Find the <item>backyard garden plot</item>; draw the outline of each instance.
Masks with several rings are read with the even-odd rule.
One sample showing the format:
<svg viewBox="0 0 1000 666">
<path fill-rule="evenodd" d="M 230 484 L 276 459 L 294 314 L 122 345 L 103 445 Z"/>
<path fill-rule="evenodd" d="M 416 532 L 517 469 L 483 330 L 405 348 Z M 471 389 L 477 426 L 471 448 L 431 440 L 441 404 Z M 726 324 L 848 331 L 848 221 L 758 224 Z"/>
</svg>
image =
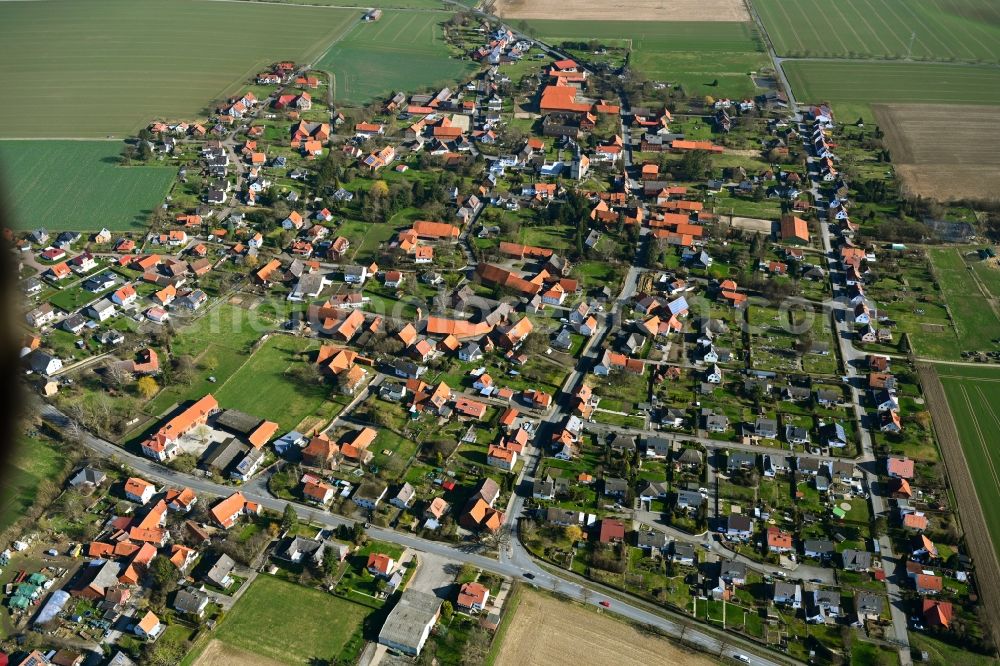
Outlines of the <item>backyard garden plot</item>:
<svg viewBox="0 0 1000 666">
<path fill-rule="evenodd" d="M 627 40 L 631 48 L 630 66 L 640 71 L 649 79 L 679 84 L 692 96 L 752 96 L 755 89 L 749 73 L 767 67 L 768 61 L 760 40 L 751 23 L 740 22 L 680 21 L 675 22 L 605 21 L 577 21 L 533 20 L 528 22 L 529 29 L 540 38 L 556 44 L 562 41 Z"/>
<path fill-rule="evenodd" d="M 331 72 L 334 77 L 333 96 L 338 103 L 363 104 L 397 90 L 416 91 L 420 89 L 452 85 L 475 70 L 475 65 L 471 61 L 461 60 L 443 41 L 441 23 L 448 18 L 447 14 L 436 12 L 421 12 L 387 11 L 379 21 L 372 23 L 360 23 L 318 61 L 316 68 Z"/>
<path fill-rule="evenodd" d="M 834 3 L 817 0 L 752 0 L 778 55 L 786 57 L 841 57 L 912 58 L 918 60 L 985 62 L 1000 62 L 1000 8 L 989 0 L 951 0 L 945 3 L 932 0 L 844 0 Z"/>
<path fill-rule="evenodd" d="M 0 141 L 0 168 L 11 203 L 14 226 L 22 230 L 42 226 L 50 230 L 98 231 L 103 227 L 113 230 L 133 230 L 146 226 L 149 214 L 165 199 L 176 174 L 176 168 L 146 166 L 124 167 L 117 164 L 122 146 L 118 141 Z"/>
<path fill-rule="evenodd" d="M 898 353 L 905 334 L 919 355 L 930 356 L 955 346 L 955 336 L 943 298 L 942 293 L 932 272 L 928 258 L 922 253 L 895 254 L 885 253 L 878 260 L 877 279 L 866 287 L 869 298 L 876 304 L 878 317 L 887 317 L 894 323 L 892 343 L 885 345 L 866 345 L 866 351 L 874 353 L 885 352 Z"/>
<path fill-rule="evenodd" d="M 217 638 L 225 644 L 285 663 L 308 664 L 343 658 L 345 662 L 353 661 L 361 642 L 354 637 L 360 636 L 364 622 L 374 609 L 338 597 L 261 574 L 226 616 L 217 633 Z M 303 622 L 302 609 L 308 609 L 308 620 Z M 350 644 L 356 644 L 355 650 L 345 650 Z"/>
<path fill-rule="evenodd" d="M 904 192 L 912 196 L 923 196 L 941 200 L 970 199 L 987 199 L 1000 189 L 1000 137 L 982 131 L 982 127 L 996 117 L 996 109 L 992 107 L 914 104 L 872 106 L 879 127 L 885 132 L 885 142 L 891 152 L 893 166 L 902 179 Z"/>
<path fill-rule="evenodd" d="M 187 0 L 96 0 L 84 3 L 67 0 L 52 0 L 44 2 L 0 2 L 0 77 L 9 103 L 0 108 L 0 135 L 7 137 L 119 137 L 134 132 L 154 119 L 190 120 L 204 115 L 210 103 L 235 92 L 256 70 L 282 58 L 306 63 L 314 59 L 361 16 L 361 10 L 276 5 L 260 3 L 202 2 Z"/>
<path fill-rule="evenodd" d="M 832 102 L 836 114 L 841 103 L 860 105 L 880 103 L 975 104 L 1000 104 L 1000 70 L 970 65 L 828 61 L 793 61 L 785 61 L 782 66 L 797 99 L 801 102 Z M 854 106 L 847 118 L 853 120 L 857 115 L 858 106 Z"/>
</svg>

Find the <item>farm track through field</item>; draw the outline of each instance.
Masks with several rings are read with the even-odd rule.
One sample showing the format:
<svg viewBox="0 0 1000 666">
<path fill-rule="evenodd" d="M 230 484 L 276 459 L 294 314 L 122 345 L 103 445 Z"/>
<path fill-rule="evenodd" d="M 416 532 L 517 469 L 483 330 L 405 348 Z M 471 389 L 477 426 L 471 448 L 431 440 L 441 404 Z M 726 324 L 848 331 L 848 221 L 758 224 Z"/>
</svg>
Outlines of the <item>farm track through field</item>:
<svg viewBox="0 0 1000 666">
<path fill-rule="evenodd" d="M 986 618 L 985 626 L 995 628 L 1000 627 L 1000 565 L 980 500 L 976 491 L 971 472 L 945 392 L 933 365 L 920 363 L 917 368 L 941 451 L 958 507 L 961 528 L 975 564 L 975 579 Z M 988 440 L 982 439 L 978 445 L 985 446 Z"/>
</svg>

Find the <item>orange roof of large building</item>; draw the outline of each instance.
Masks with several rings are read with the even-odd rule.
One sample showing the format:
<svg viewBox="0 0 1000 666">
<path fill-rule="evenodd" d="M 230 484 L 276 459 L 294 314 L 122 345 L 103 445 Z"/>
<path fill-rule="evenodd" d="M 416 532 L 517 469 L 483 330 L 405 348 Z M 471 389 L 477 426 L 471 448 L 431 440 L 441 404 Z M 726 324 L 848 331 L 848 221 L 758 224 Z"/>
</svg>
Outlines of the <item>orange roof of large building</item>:
<svg viewBox="0 0 1000 666">
<path fill-rule="evenodd" d="M 335 328 L 335 333 L 339 335 L 345 340 L 349 340 L 353 338 L 356 333 L 358 328 L 364 323 L 364 316 L 361 310 L 355 309 Z"/>
<path fill-rule="evenodd" d="M 160 624 L 160 620 L 152 611 L 148 611 L 143 617 L 138 624 L 138 627 L 144 631 L 147 635 L 152 633 Z"/>
<path fill-rule="evenodd" d="M 197 498 L 193 490 L 186 487 L 181 490 L 171 488 L 167 492 L 165 499 L 168 505 L 175 504 L 179 507 L 186 508 L 192 505 L 196 502 Z"/>
<path fill-rule="evenodd" d="M 460 229 L 453 225 L 441 222 L 418 220 L 413 223 L 412 228 L 415 233 L 419 236 L 431 238 L 458 238 L 460 234 Z"/>
<path fill-rule="evenodd" d="M 791 549 L 793 546 L 793 539 L 792 535 L 779 529 L 779 528 L 772 526 L 767 529 L 766 535 L 768 547 L 772 548 Z"/>
<path fill-rule="evenodd" d="M 132 527 L 129 531 L 129 538 L 141 542 L 145 542 L 161 544 L 165 538 L 165 530 L 158 528 L 153 528 L 147 529 L 136 527 Z"/>
<path fill-rule="evenodd" d="M 144 494 L 147 489 L 151 489 L 155 490 L 155 486 L 149 482 L 137 477 L 131 477 L 127 480 L 124 488 L 126 493 L 129 494 L 140 497 Z"/>
<path fill-rule="evenodd" d="M 523 278 L 508 270 L 486 263 L 480 263 L 476 269 L 476 273 L 483 281 L 511 289 L 525 295 L 534 295 L 540 291 L 541 285 Z"/>
<path fill-rule="evenodd" d="M 370 553 L 369 557 L 367 561 L 366 568 L 374 570 L 381 574 L 387 574 L 392 568 L 394 561 L 390 556 L 380 553 Z"/>
<path fill-rule="evenodd" d="M 373 443 L 378 435 L 378 431 L 370 427 L 366 427 L 359 431 L 351 442 L 351 444 L 359 449 L 365 449 Z"/>
<path fill-rule="evenodd" d="M 484 416 L 487 410 L 487 405 L 461 395 L 455 399 L 455 411 L 463 415 L 475 418 L 480 419 Z"/>
<path fill-rule="evenodd" d="M 924 574 L 922 573 L 915 576 L 915 584 L 918 589 L 941 592 L 943 588 L 943 582 L 941 577 L 934 575 Z"/>
<path fill-rule="evenodd" d="M 321 481 L 306 481 L 303 485 L 303 494 L 307 497 L 319 501 L 325 501 L 330 494 L 334 490 L 332 486 Z"/>
<path fill-rule="evenodd" d="M 219 524 L 225 527 L 231 527 L 234 523 L 234 517 L 244 510 L 248 502 L 241 492 L 236 492 L 219 502 L 209 511 Z"/>
<path fill-rule="evenodd" d="M 553 254 L 553 250 L 534 246 L 502 241 L 499 246 L 499 253 L 519 258 L 531 257 L 532 258 L 548 258 Z"/>
<path fill-rule="evenodd" d="M 447 502 L 442 497 L 435 497 L 430 503 L 426 511 L 437 518 L 440 519 L 444 514 L 448 508 Z"/>
<path fill-rule="evenodd" d="M 169 558 L 172 563 L 179 569 L 183 568 L 188 560 L 195 552 L 194 550 L 180 544 L 173 544 L 171 547 L 171 554 Z"/>
<path fill-rule="evenodd" d="M 887 471 L 890 475 L 908 479 L 912 478 L 914 474 L 914 461 L 908 458 L 892 457 L 887 458 Z"/>
<path fill-rule="evenodd" d="M 418 336 L 417 330 L 411 323 L 407 323 L 397 334 L 401 341 L 407 346 L 412 345 L 416 340 Z"/>
<path fill-rule="evenodd" d="M 138 545 L 127 539 L 116 543 L 113 548 L 112 553 L 115 557 L 123 558 L 130 557 L 134 554 L 139 551 L 139 545 Z"/>
<path fill-rule="evenodd" d="M 478 338 L 483 336 L 489 333 L 493 330 L 493 326 L 486 322 L 472 323 L 465 320 L 459 320 L 433 316 L 428 318 L 425 330 L 427 334 L 434 335 L 451 335 L 459 339 Z"/>
<path fill-rule="evenodd" d="M 671 144 L 672 150 L 689 151 L 703 151 L 715 153 L 722 153 L 724 149 L 720 146 L 714 144 L 708 141 L 697 141 L 678 139 L 674 139 Z"/>
<path fill-rule="evenodd" d="M 926 529 L 928 525 L 928 520 L 925 515 L 917 513 L 909 513 L 903 516 L 903 524 L 906 528 L 919 530 L 921 531 Z"/>
<path fill-rule="evenodd" d="M 265 420 L 260 424 L 257 427 L 247 438 L 249 442 L 255 449 L 259 449 L 271 439 L 279 428 L 279 424 L 274 422 Z"/>
<path fill-rule="evenodd" d="M 556 84 L 546 86 L 542 91 L 539 107 L 541 111 L 567 111 L 577 113 L 588 113 L 593 106 L 588 103 L 581 103 L 576 101 L 578 89 L 567 85 L 561 85 L 558 79 Z"/>
<path fill-rule="evenodd" d="M 780 230 L 781 240 L 785 241 L 792 240 L 808 243 L 809 237 L 808 225 L 805 220 L 793 215 L 787 214 L 782 216 L 780 223 Z"/>
<path fill-rule="evenodd" d="M 218 403 L 212 394 L 207 394 L 190 407 L 179 414 L 158 430 L 156 434 L 142 445 L 154 451 L 162 451 L 169 441 L 174 441 L 185 434 L 194 426 L 205 421 L 210 413 L 220 408 Z"/>
<path fill-rule="evenodd" d="M 488 596 L 488 588 L 481 584 L 474 582 L 463 584 L 457 598 L 457 604 L 462 607 L 467 608 L 471 608 L 475 605 L 481 606 L 485 603 Z"/>
<path fill-rule="evenodd" d="M 922 613 L 927 624 L 931 626 L 949 627 L 953 616 L 953 606 L 951 602 L 928 599 L 922 599 Z"/>
<path fill-rule="evenodd" d="M 144 529 L 156 528 L 160 526 L 167 511 L 167 504 L 165 500 L 160 500 L 150 509 L 142 519 L 134 523 L 133 526 Z"/>
</svg>

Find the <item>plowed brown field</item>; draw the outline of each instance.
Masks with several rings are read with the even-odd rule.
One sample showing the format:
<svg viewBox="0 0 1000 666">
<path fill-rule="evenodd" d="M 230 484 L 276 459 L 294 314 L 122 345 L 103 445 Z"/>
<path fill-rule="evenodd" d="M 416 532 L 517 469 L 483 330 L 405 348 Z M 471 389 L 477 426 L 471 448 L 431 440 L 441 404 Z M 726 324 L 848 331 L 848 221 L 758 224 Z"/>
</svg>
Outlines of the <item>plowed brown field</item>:
<svg viewBox="0 0 1000 666">
<path fill-rule="evenodd" d="M 999 111 L 996 107 L 922 104 L 872 105 L 879 127 L 884 131 L 886 144 L 890 150 L 892 161 L 907 193 L 942 200 L 995 198 L 1000 190 L 1000 136 L 987 130 Z"/>
<path fill-rule="evenodd" d="M 641 633 L 632 627 L 613 618 L 530 590 L 525 590 L 495 662 L 496 666 L 579 666 L 583 664 L 671 664 L 679 666 L 706 666 L 715 663 L 712 659 L 682 648 L 671 642 Z"/>
</svg>

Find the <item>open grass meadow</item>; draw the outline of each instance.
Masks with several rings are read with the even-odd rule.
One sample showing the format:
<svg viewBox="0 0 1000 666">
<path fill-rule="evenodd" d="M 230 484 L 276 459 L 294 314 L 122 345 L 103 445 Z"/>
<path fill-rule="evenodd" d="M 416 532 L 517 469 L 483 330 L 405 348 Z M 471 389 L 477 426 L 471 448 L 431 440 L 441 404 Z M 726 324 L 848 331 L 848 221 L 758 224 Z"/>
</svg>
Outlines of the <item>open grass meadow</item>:
<svg viewBox="0 0 1000 666">
<path fill-rule="evenodd" d="M 176 175 L 176 168 L 147 166 L 123 167 L 117 164 L 122 145 L 119 141 L 0 141 L 0 169 L 12 206 L 14 227 L 27 229 L 43 226 L 51 231 L 71 230 L 82 231 L 97 231 L 104 227 L 113 230 L 136 230 L 146 226 L 149 214 L 163 201 Z"/>
<path fill-rule="evenodd" d="M 221 386 L 214 393 L 221 406 L 240 410 L 279 423 L 283 432 L 296 427 L 302 419 L 316 412 L 333 390 L 329 385 L 322 384 L 317 381 L 307 382 L 294 376 L 291 371 L 294 367 L 303 365 L 300 354 L 310 345 L 308 340 L 277 335 L 270 338 Z"/>
<path fill-rule="evenodd" d="M 173 354 L 177 357 L 188 356 L 194 361 L 194 369 L 190 382 L 171 384 L 163 389 L 146 404 L 145 411 L 152 416 L 160 416 L 181 402 L 197 399 L 210 392 L 215 391 L 247 361 L 253 344 L 271 324 L 257 311 L 226 303 L 202 313 L 198 319 L 188 325 L 180 325 L 172 341 Z"/>
<path fill-rule="evenodd" d="M 831 61 L 785 61 L 782 66 L 797 100 L 801 102 L 832 102 L 837 113 L 840 104 L 855 105 L 855 109 L 844 115 L 852 121 L 858 115 L 856 105 L 878 103 L 969 104 L 1000 104 L 1000 69 L 970 65 L 878 62 Z"/>
<path fill-rule="evenodd" d="M 227 644 L 283 663 L 296 664 L 332 663 L 353 663 L 362 643 L 360 636 L 365 619 L 374 610 L 338 597 L 261 574 L 254 581 L 246 592 L 227 615 L 217 630 L 217 638 Z"/>
<path fill-rule="evenodd" d="M 959 360 L 961 351 L 988 351 L 998 348 L 993 340 L 1000 336 L 1000 319 L 976 284 L 972 268 L 964 259 L 959 248 L 940 248 L 929 251 L 933 269 L 933 274 L 940 288 L 943 302 L 947 304 L 951 317 L 951 325 L 946 332 L 932 331 L 923 332 L 919 330 L 911 334 L 915 352 L 919 356 L 951 360 Z"/>
<path fill-rule="evenodd" d="M 235 93 L 256 70 L 282 58 L 308 63 L 322 53 L 360 17 L 362 10 L 258 3 L 211 2 L 200 0 L 105 0 L 48 0 L 0 3 L 0 79 L 8 102 L 0 107 L 0 137 L 120 137 L 134 132 L 154 119 L 191 120 L 203 114 L 210 103 Z"/>
<path fill-rule="evenodd" d="M 820 0 L 752 0 L 779 57 L 785 57 L 898 58 L 910 57 L 916 60 L 929 60 L 997 63 L 1000 59 L 1000 6 L 990 0 L 844 0 L 833 3 Z"/>
<path fill-rule="evenodd" d="M 976 491 L 996 550 L 1000 553 L 1000 512 L 990 508 L 1000 506 L 1000 449 L 996 445 L 996 434 L 1000 428 L 1000 368 L 951 365 L 939 365 L 936 369 L 947 399 L 948 406 L 953 416 Z"/>
<path fill-rule="evenodd" d="M 65 459 L 55 443 L 48 440 L 33 437 L 23 436 L 17 440 L 16 450 L 11 463 L 4 472 L 0 486 L 0 532 L 5 530 L 27 511 L 34 503 L 38 487 L 42 480 L 56 478 L 65 465 Z"/>
<path fill-rule="evenodd" d="M 532 34 L 556 44 L 563 41 L 614 40 L 614 46 L 624 41 L 631 49 L 631 66 L 640 71 L 649 79 L 679 84 L 692 96 L 750 96 L 754 94 L 754 84 L 748 72 L 758 71 L 769 64 L 759 36 L 750 22 L 669 22 L 541 20 L 527 21 Z M 708 85 L 717 80 L 718 86 Z"/>
<path fill-rule="evenodd" d="M 330 49 L 317 63 L 316 68 L 332 72 L 335 77 L 333 95 L 336 102 L 359 105 L 385 96 L 395 90 L 414 91 L 451 85 L 475 70 L 475 64 L 467 60 L 460 60 L 458 53 L 453 53 L 443 40 L 441 23 L 449 18 L 449 14 L 441 12 L 386 11 L 382 18 L 375 23 L 360 23 Z"/>
</svg>

